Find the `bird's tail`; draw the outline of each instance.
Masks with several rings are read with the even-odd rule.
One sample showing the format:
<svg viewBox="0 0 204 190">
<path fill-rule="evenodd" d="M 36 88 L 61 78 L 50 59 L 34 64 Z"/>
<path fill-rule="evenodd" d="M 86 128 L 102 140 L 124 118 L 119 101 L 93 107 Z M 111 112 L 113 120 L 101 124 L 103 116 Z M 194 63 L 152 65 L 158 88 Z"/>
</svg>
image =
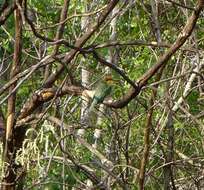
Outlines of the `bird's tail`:
<svg viewBox="0 0 204 190">
<path fill-rule="evenodd" d="M 91 104 L 89 109 L 89 113 L 93 112 L 95 107 L 97 104 L 97 99 L 94 98 Z"/>
<path fill-rule="evenodd" d="M 97 100 L 95 99 L 94 98 L 90 106 L 87 111 L 84 115 L 83 120 L 81 121 L 84 126 L 89 126 L 90 124 L 90 119 L 92 114 L 94 110 L 96 105 L 97 105 Z"/>
</svg>

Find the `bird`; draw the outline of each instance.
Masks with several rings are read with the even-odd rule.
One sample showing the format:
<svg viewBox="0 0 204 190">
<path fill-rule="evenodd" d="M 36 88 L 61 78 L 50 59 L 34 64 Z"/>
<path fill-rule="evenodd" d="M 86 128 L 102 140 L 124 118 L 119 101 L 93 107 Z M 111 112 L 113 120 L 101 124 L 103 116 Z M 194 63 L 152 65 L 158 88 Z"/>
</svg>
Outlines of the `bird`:
<svg viewBox="0 0 204 190">
<path fill-rule="evenodd" d="M 89 113 L 91 113 L 98 104 L 102 103 L 107 96 L 110 95 L 112 89 L 113 79 L 111 75 L 112 74 L 106 74 L 103 79 L 99 82 L 94 91 L 94 93 L 91 104 L 89 108 Z"/>
</svg>

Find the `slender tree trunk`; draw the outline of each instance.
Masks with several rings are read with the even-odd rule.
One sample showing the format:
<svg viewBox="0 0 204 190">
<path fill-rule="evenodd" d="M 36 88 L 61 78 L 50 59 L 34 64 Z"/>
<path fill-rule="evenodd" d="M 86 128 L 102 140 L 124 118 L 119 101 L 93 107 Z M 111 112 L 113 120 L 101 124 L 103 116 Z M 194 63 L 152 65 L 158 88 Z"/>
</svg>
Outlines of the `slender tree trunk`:
<svg viewBox="0 0 204 190">
<path fill-rule="evenodd" d="M 146 167 L 148 163 L 150 147 L 150 134 L 152 123 L 152 118 L 154 110 L 154 106 L 153 108 L 155 97 L 156 99 L 158 86 L 159 85 L 155 85 L 151 96 L 150 103 L 150 107 L 151 107 L 147 115 L 147 121 L 146 125 L 144 129 L 144 147 L 143 154 L 140 165 L 139 178 L 139 188 L 140 190 L 144 190 L 145 184 L 145 177 Z M 157 4 L 155 0 L 151 0 L 151 5 L 152 15 L 151 19 L 153 23 L 152 25 L 153 25 L 154 30 L 153 30 L 155 34 L 157 42 L 161 42 L 161 34 L 160 27 L 159 23 L 158 16 Z M 156 77 L 156 81 L 158 81 L 161 79 L 164 67 L 162 67 Z"/>
<path fill-rule="evenodd" d="M 108 157 L 111 161 L 116 162 L 117 158 L 116 151 L 117 153 L 117 135 L 118 135 L 116 130 L 119 130 L 115 128 L 113 128 L 113 134 L 112 139 L 110 143 L 110 149 Z M 111 42 L 117 40 L 117 16 L 115 16 L 112 20 L 110 24 L 110 31 L 111 33 L 109 38 Z M 108 61 L 116 65 L 118 64 L 118 48 L 116 47 L 110 47 L 109 50 L 109 57 Z M 119 10 L 118 7 L 115 7 L 112 12 L 112 16 L 113 16 L 118 13 Z M 104 112 L 105 111 L 105 107 L 101 105 L 100 110 L 99 116 L 98 119 L 100 122 L 100 113 Z M 112 177 L 108 177 L 107 184 L 108 188 L 112 188 L 109 186 L 111 185 Z M 106 70 L 106 72 L 110 72 L 111 74 L 111 70 L 109 68 L 105 68 Z"/>
<path fill-rule="evenodd" d="M 81 60 L 82 69 L 81 70 L 81 82 L 84 87 L 88 87 L 90 83 L 90 72 L 89 72 L 85 62 L 85 60 L 83 57 Z M 84 123 L 85 121 L 85 120 L 89 119 L 88 113 L 88 109 L 89 99 L 84 95 L 82 95 L 81 113 L 81 123 Z M 84 32 L 88 30 L 88 26 L 90 21 L 89 17 L 82 17 L 81 22 L 81 30 L 84 31 Z M 84 12 L 86 12 L 90 9 L 87 4 L 84 7 Z M 89 6 L 91 6 L 90 4 Z"/>
<path fill-rule="evenodd" d="M 174 131 L 173 120 L 172 113 L 170 110 L 170 113 L 168 115 L 168 121 L 166 125 L 167 132 L 168 136 L 167 151 L 167 157 L 165 163 L 167 164 L 164 168 L 164 190 L 170 190 L 171 188 L 172 177 L 173 177 L 172 172 L 172 166 L 171 162 L 173 161 L 173 152 L 174 136 Z M 174 186 L 174 182 L 172 185 Z M 173 189 L 175 189 L 174 187 Z"/>
<path fill-rule="evenodd" d="M 168 82 L 167 84 L 166 91 L 167 103 L 168 111 L 166 127 L 167 133 L 167 144 L 166 153 L 165 164 L 166 164 L 163 171 L 164 171 L 164 190 L 169 190 L 171 189 L 176 190 L 173 177 L 173 172 L 172 165 L 174 153 L 174 133 L 173 116 L 172 107 L 172 103 L 170 98 L 171 98 L 169 91 L 170 87 L 169 88 L 170 84 Z"/>
<path fill-rule="evenodd" d="M 13 136 L 14 138 L 13 132 L 15 124 L 15 110 L 16 96 L 16 92 L 12 92 L 16 85 L 16 83 L 14 83 L 9 89 L 9 93 L 12 93 L 8 100 L 7 120 L 6 127 L 6 135 L 4 143 L 4 158 L 5 176 L 3 180 L 2 190 L 11 190 L 15 189 L 16 181 L 15 182 L 16 176 L 16 171 L 17 167 L 14 160 L 15 156 L 14 140 Z M 19 9 L 15 9 L 15 37 L 14 52 L 13 63 L 10 74 L 10 79 L 12 78 L 19 72 L 21 59 L 22 43 L 22 21 L 21 14 Z M 21 6 L 23 2 L 19 0 L 19 6 Z"/>
</svg>

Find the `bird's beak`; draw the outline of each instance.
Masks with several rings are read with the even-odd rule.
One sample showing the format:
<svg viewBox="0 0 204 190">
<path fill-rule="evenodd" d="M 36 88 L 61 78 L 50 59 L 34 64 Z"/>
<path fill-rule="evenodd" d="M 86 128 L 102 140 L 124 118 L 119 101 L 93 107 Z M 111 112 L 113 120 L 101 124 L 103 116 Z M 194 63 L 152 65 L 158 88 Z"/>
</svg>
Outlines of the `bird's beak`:
<svg viewBox="0 0 204 190">
<path fill-rule="evenodd" d="M 119 80 L 114 79 L 106 81 L 110 84 L 114 84 L 119 82 Z"/>
</svg>

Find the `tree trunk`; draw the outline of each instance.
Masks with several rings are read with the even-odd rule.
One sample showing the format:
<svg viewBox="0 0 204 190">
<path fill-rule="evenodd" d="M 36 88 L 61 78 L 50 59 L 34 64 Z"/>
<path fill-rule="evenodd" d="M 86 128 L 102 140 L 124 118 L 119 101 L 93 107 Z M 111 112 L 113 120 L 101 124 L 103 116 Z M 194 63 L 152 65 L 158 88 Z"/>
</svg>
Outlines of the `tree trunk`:
<svg viewBox="0 0 204 190">
<path fill-rule="evenodd" d="M 17 165 L 15 164 L 15 160 L 14 160 L 16 152 L 14 144 L 14 135 L 15 117 L 16 117 L 15 113 L 16 95 L 16 90 L 14 93 L 13 90 L 17 83 L 15 83 L 9 87 L 9 93 L 11 93 L 11 95 L 8 100 L 7 120 L 6 127 L 6 136 L 4 142 L 4 164 L 5 176 L 3 180 L 2 189 L 3 190 L 11 190 L 15 189 L 16 181 L 17 173 L 16 175 L 17 169 Z M 21 59 L 22 43 L 22 22 L 21 13 L 19 9 L 15 9 L 15 38 L 14 51 L 13 64 L 10 73 L 10 79 L 12 78 L 19 72 Z M 23 2 L 19 0 L 19 6 L 21 6 Z"/>
</svg>

